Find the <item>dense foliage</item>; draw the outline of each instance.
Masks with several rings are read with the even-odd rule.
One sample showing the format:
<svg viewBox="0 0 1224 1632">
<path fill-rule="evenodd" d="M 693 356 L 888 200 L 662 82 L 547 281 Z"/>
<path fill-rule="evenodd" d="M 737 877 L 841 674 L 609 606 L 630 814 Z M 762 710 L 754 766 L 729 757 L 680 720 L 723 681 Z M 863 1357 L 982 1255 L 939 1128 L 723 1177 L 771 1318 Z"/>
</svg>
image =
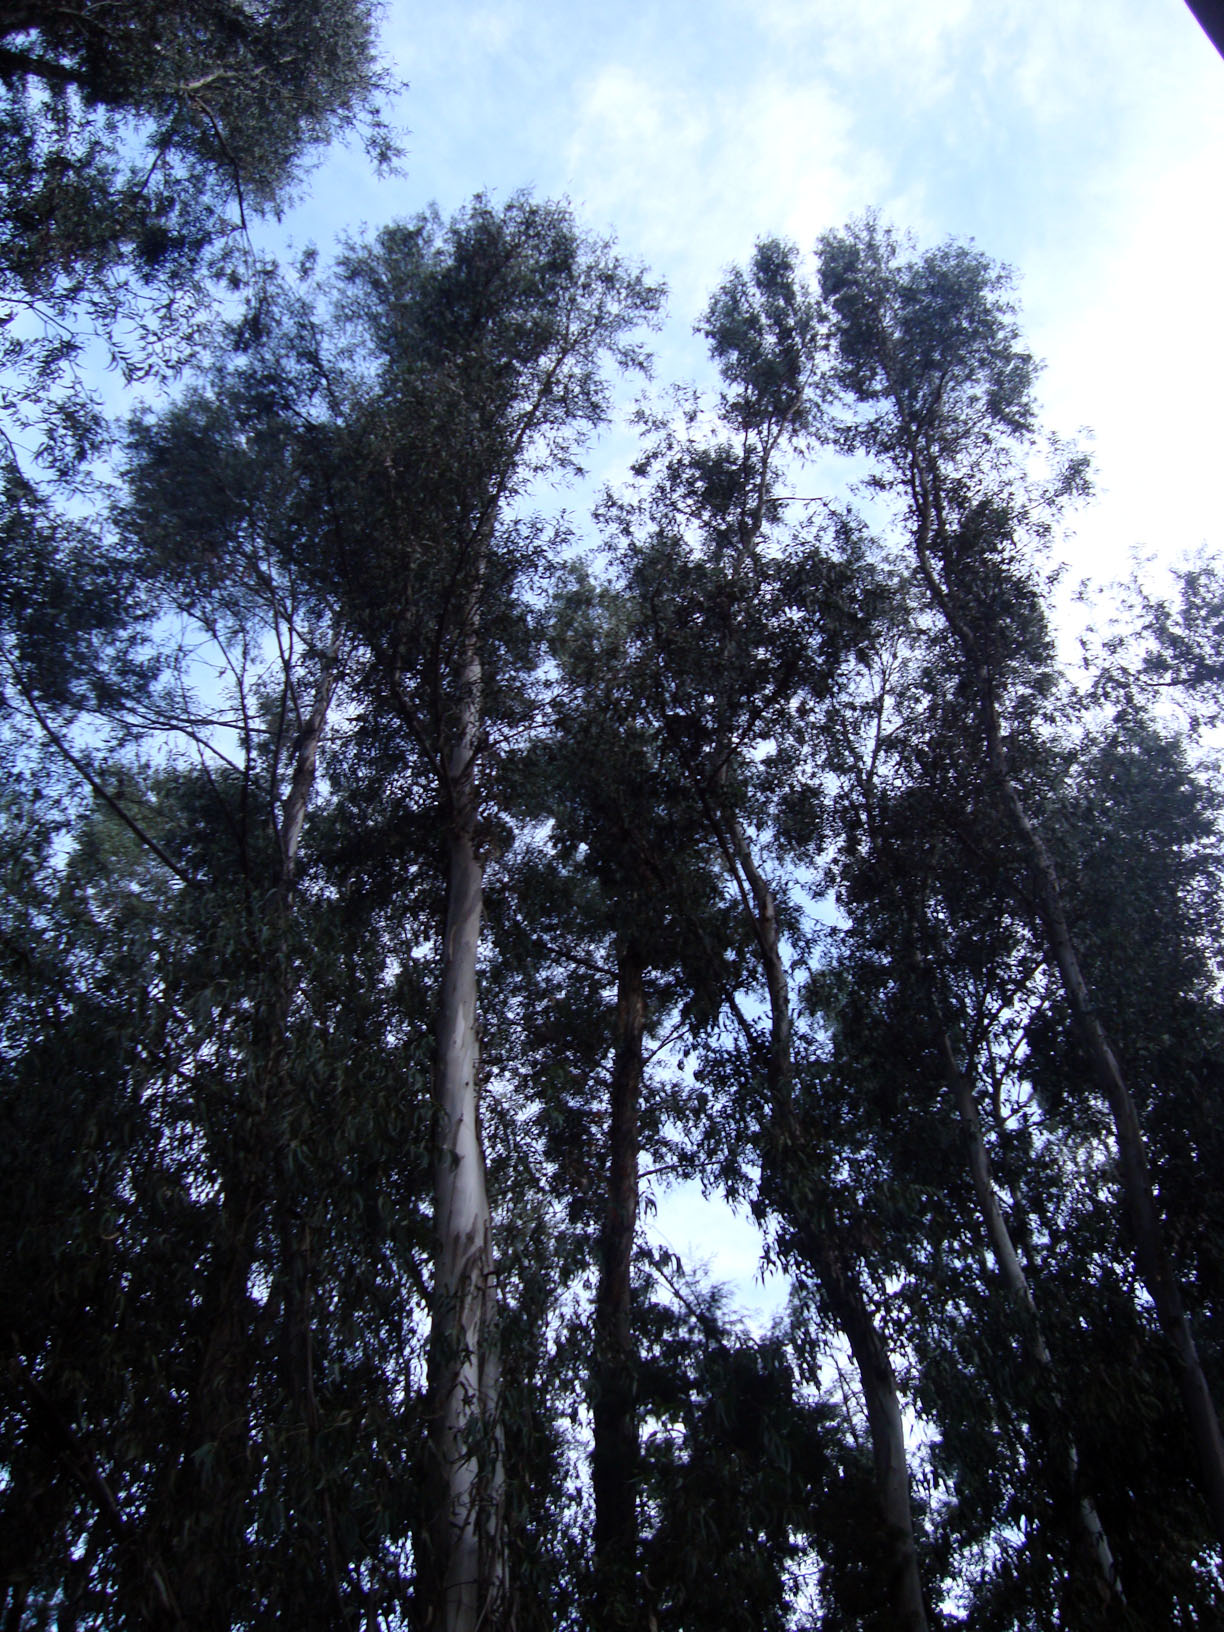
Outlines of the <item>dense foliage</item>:
<svg viewBox="0 0 1224 1632">
<path fill-rule="evenodd" d="M 700 321 L 721 389 L 665 392 L 640 408 L 638 457 L 581 527 L 536 512 L 610 414 L 617 381 L 641 367 L 661 292 L 558 206 L 520 197 L 395 224 L 325 269 L 251 275 L 239 319 L 215 323 L 178 398 L 129 422 L 112 491 L 66 510 L 13 459 L 4 528 L 0 962 L 0 1294 L 6 1313 L 0 1416 L 0 1579 L 5 1627 L 596 1629 L 1142 1629 L 1223 1624 L 1224 1040 L 1219 787 L 1199 729 L 1218 720 L 1221 573 L 1198 561 L 1168 604 L 1133 590 L 1124 629 L 1080 676 L 1058 662 L 1047 559 L 1066 507 L 1086 493 L 1084 462 L 1043 437 L 1007 274 L 962 244 L 920 251 L 869 219 L 825 236 L 811 260 L 773 240 L 722 281 Z M 47 233 L 5 194 L 3 276 L 23 294 L 116 322 L 115 292 L 174 287 L 216 240 L 224 202 L 269 203 L 304 151 L 372 91 L 367 8 L 312 6 L 320 59 L 285 48 L 302 8 L 211 4 L 154 13 L 137 4 L 0 14 L 7 125 L 50 197 L 69 172 L 90 189 L 78 231 L 57 204 Z M 659 1241 L 652 1214 L 679 1180 L 752 1214 L 792 1293 L 768 1331 Z M 122 116 L 153 159 L 147 188 L 103 158 L 96 130 Z M 187 222 L 158 189 L 200 175 Z M 281 74 L 258 116 L 244 96 Z"/>
</svg>

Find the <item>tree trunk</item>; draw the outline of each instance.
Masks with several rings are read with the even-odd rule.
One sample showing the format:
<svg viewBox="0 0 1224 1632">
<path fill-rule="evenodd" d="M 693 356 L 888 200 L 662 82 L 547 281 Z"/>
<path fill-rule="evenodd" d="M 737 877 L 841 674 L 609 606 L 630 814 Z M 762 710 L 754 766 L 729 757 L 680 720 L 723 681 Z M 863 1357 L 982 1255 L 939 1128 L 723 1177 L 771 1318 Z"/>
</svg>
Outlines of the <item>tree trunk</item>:
<svg viewBox="0 0 1224 1632">
<path fill-rule="evenodd" d="M 310 714 L 303 722 L 297 740 L 297 750 L 289 788 L 283 805 L 279 836 L 281 855 L 281 874 L 280 885 L 282 897 L 287 900 L 296 879 L 297 860 L 305 814 L 314 785 L 318 753 L 334 688 L 339 650 L 339 640 L 334 639 L 320 663 L 320 670 Z"/>
<path fill-rule="evenodd" d="M 282 1355 L 286 1388 L 312 1447 L 319 1427 L 313 1376 L 313 1276 L 310 1258 L 310 1221 L 301 1217 L 294 1197 L 289 1152 L 292 1141 L 293 1092 L 284 1055 L 294 991 L 294 980 L 289 960 L 288 931 L 292 910 L 301 834 L 316 775 L 318 753 L 334 688 L 338 645 L 335 641 L 322 659 L 312 707 L 297 733 L 293 768 L 277 831 L 280 853 L 278 888 L 279 933 L 277 954 L 280 959 L 272 1023 L 272 1091 L 268 1097 L 276 1128 L 278 1224 L 282 1248 Z"/>
<path fill-rule="evenodd" d="M 877 1500 L 889 1544 L 888 1593 L 897 1632 L 928 1632 L 914 1536 L 904 1426 L 895 1377 L 888 1351 L 872 1316 L 859 1282 L 829 1238 L 819 1240 L 809 1239 L 827 1300 L 849 1343 L 861 1382 L 871 1435 Z"/>
<path fill-rule="evenodd" d="M 338 647 L 335 641 L 321 660 L 310 713 L 301 723 L 279 822 L 268 812 L 279 847 L 273 889 L 269 896 L 271 959 L 264 969 L 267 983 L 254 1030 L 254 1055 L 261 1073 L 258 1091 L 249 1107 L 250 1125 L 244 1140 L 239 1140 L 223 1182 L 222 1243 L 205 1297 L 213 1311 L 196 1390 L 193 1437 L 198 1446 L 210 1448 L 207 1462 L 186 1472 L 194 1488 L 200 1532 L 183 1575 L 184 1615 L 203 1624 L 216 1588 L 211 1574 L 228 1555 L 241 1528 L 241 1513 L 230 1509 L 244 1499 L 252 1477 L 249 1412 L 251 1378 L 256 1361 L 251 1340 L 253 1309 L 248 1288 L 262 1221 L 271 1213 L 283 1248 L 280 1270 L 280 1356 L 282 1383 L 311 1448 L 318 1428 L 313 1381 L 312 1279 L 308 1249 L 308 1224 L 298 1216 L 288 1157 L 296 1095 L 287 1055 L 288 1032 L 296 984 L 289 938 L 301 835 L 316 776 L 317 759 L 335 683 Z M 331 1517 L 326 1490 L 321 1497 L 326 1521 Z M 337 1594 L 339 1589 L 334 1556 L 331 1561 Z"/>
<path fill-rule="evenodd" d="M 452 836 L 437 1036 L 435 1168 L 436 1259 L 431 1342 L 432 1560 L 438 1632 L 473 1632 L 487 1614 L 489 1590 L 485 1563 L 495 1521 L 488 1512 L 489 1495 L 481 1476 L 488 1454 L 481 1440 L 493 1431 L 484 1362 L 494 1310 L 490 1214 L 477 1116 L 476 960 L 482 908 L 482 872 L 469 832 Z"/>
<path fill-rule="evenodd" d="M 1134 1102 L 1088 989 L 1065 910 L 1057 870 L 1040 831 L 1030 819 L 1011 776 L 992 677 L 978 654 L 975 639 L 936 575 L 929 556 L 930 509 L 920 508 L 916 546 L 919 564 L 928 589 L 960 645 L 977 685 L 989 762 L 1007 816 L 1023 847 L 1035 889 L 1038 915 L 1076 1027 L 1113 1118 L 1118 1146 L 1119 1170 L 1126 1214 L 1134 1241 L 1138 1267 L 1173 1355 L 1185 1410 L 1200 1469 L 1201 1485 L 1218 1539 L 1224 1544 L 1224 1445 L 1218 1416 L 1204 1375 L 1178 1280 L 1168 1256 L 1153 1191 L 1145 1141 Z"/>
<path fill-rule="evenodd" d="M 1218 1539 L 1224 1544 L 1224 1447 L 1219 1420 L 1201 1365 L 1179 1283 L 1167 1253 L 1163 1228 L 1154 1198 L 1146 1148 L 1136 1108 L 1084 979 L 1063 904 L 1057 873 L 1042 836 L 1029 819 L 1008 770 L 997 710 L 991 695 L 985 698 L 990 758 L 1010 818 L 1027 851 L 1037 894 L 1040 915 L 1073 1018 L 1113 1117 L 1119 1153 L 1119 1169 L 1126 1213 L 1135 1244 L 1139 1270 L 1175 1359 L 1179 1384 L 1199 1462 L 1202 1484 Z"/>
<path fill-rule="evenodd" d="M 309 1201 L 296 1197 L 291 1158 L 293 1099 L 287 1061 L 279 1072 L 277 1203 L 282 1254 L 282 1360 L 286 1389 L 303 1432 L 305 1486 L 299 1498 L 304 1507 L 316 1500 L 327 1556 L 327 1574 L 340 1625 L 345 1621 L 344 1575 L 329 1488 L 318 1472 L 317 1457 L 320 1421 L 315 1385 L 314 1282 Z M 292 910 L 301 835 L 316 776 L 318 754 L 335 685 L 340 646 L 335 637 L 320 658 L 318 678 L 309 714 L 299 724 L 290 783 L 283 804 L 278 832 L 281 860 L 279 888 L 282 935 L 280 954 L 284 961 L 279 996 L 281 1045 L 287 1038 L 294 985 L 288 960 L 287 931 Z"/>
<path fill-rule="evenodd" d="M 501 1462 L 497 1418 L 499 1380 L 493 1330 L 496 1311 L 490 1212 L 478 1115 L 477 956 L 481 928 L 483 871 L 475 846 L 476 806 L 474 771 L 481 721 L 481 676 L 475 604 L 469 606 L 454 737 L 446 754 L 445 781 L 451 818 L 441 980 L 436 1033 L 434 1176 L 436 1252 L 430 1355 L 430 1521 L 427 1608 L 435 1632 L 476 1632 L 495 1623 L 503 1584 L 500 1557 Z"/>
<path fill-rule="evenodd" d="M 939 1034 L 946 1079 L 954 1099 L 965 1140 L 972 1179 L 991 1249 L 1008 1294 L 1019 1308 L 1025 1327 L 1025 1349 L 1031 1360 L 1044 1374 L 1056 1399 L 1060 1397 L 1052 1359 L 1043 1334 L 1032 1293 L 994 1189 L 990 1163 L 972 1085 L 958 1064 L 949 1037 L 940 1023 Z M 1124 1599 L 1109 1541 L 1091 1496 L 1082 1492 L 1078 1498 L 1078 1517 L 1083 1537 L 1108 1599 Z M 1067 1443 L 1067 1460 L 1072 1489 L 1078 1484 L 1078 1453 L 1072 1436 Z"/>
<path fill-rule="evenodd" d="M 309 1222 L 299 1217 L 292 1194 L 290 1148 L 292 1142 L 293 1090 L 284 1056 L 295 986 L 288 941 L 302 828 L 315 781 L 318 753 L 335 684 L 338 643 L 334 641 L 322 659 L 311 710 L 297 732 L 293 767 L 276 834 L 281 854 L 277 896 L 279 917 L 277 951 L 280 963 L 274 997 L 271 1036 L 272 1091 L 268 1095 L 277 1135 L 279 1230 L 284 1258 L 282 1339 L 286 1384 L 300 1418 L 312 1439 L 317 1429 L 317 1409 L 314 1395 L 312 1310 L 313 1280 L 310 1262 Z"/>
<path fill-rule="evenodd" d="M 636 1599 L 638 1438 L 636 1416 L 635 1353 L 631 1333 L 631 1270 L 638 1201 L 638 1124 L 645 1022 L 645 1002 L 642 957 L 630 942 L 619 949 L 615 1050 L 612 1074 L 607 1203 L 600 1244 L 600 1276 L 595 1305 L 595 1357 L 593 1369 L 593 1430 L 592 1480 L 595 1509 L 594 1540 L 597 1610 L 609 1627 L 628 1627 L 639 1620 Z"/>
<path fill-rule="evenodd" d="M 805 1222 L 806 1206 L 800 1201 L 799 1233 L 807 1254 L 818 1275 L 833 1314 L 849 1342 L 861 1382 L 872 1440 L 877 1500 L 893 1548 L 888 1577 L 888 1598 L 898 1632 L 928 1632 L 913 1529 L 904 1427 L 893 1367 L 855 1272 L 848 1265 L 827 1230 L 818 1236 Z M 768 1084 L 774 1122 L 769 1137 L 774 1180 L 787 1196 L 801 1143 L 792 1105 L 793 1060 L 789 984 L 781 952 L 776 903 L 738 823 L 731 818 L 729 850 L 747 885 L 753 921 L 770 999 L 771 1023 Z M 797 1174 L 794 1192 L 801 1197 L 808 1177 Z"/>
</svg>

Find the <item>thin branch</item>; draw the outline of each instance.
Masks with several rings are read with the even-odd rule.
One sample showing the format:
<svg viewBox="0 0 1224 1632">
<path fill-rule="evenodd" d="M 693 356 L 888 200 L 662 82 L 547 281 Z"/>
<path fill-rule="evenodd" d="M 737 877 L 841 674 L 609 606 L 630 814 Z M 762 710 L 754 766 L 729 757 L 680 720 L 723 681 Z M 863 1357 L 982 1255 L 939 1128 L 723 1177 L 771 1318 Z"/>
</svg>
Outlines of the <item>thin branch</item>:
<svg viewBox="0 0 1224 1632">
<path fill-rule="evenodd" d="M 48 738 L 67 762 L 83 779 L 94 793 L 133 834 L 139 841 L 155 855 L 170 872 L 189 888 L 198 888 L 197 881 L 181 869 L 142 826 L 136 821 L 98 780 L 83 761 L 76 756 L 57 732 L 18 678 L 14 674 L 14 681 L 24 700 Z"/>
</svg>

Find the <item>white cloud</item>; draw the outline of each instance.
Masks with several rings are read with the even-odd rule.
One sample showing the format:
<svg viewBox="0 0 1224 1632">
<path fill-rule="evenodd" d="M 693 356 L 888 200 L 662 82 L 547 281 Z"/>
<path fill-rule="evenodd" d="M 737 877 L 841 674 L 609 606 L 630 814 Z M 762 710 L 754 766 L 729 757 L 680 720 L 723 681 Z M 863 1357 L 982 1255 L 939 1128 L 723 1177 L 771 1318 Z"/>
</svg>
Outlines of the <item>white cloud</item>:
<svg viewBox="0 0 1224 1632">
<path fill-rule="evenodd" d="M 702 86 L 664 71 L 650 72 L 621 63 L 603 66 L 581 86 L 566 158 L 576 192 L 592 215 L 614 221 L 623 240 L 634 245 L 671 278 L 678 308 L 695 313 L 727 263 L 745 258 L 757 236 L 780 231 L 807 245 L 821 228 L 869 198 L 877 180 L 871 155 L 855 156 L 847 143 L 845 119 L 832 98 L 818 85 L 799 87 L 778 75 L 759 76 L 740 86 Z"/>
<path fill-rule="evenodd" d="M 824 71 L 837 78 L 861 81 L 886 74 L 905 79 L 912 103 L 922 106 L 933 101 L 947 89 L 951 54 L 975 8 L 972 0 L 926 0 L 919 6 L 911 0 L 861 0 L 853 6 L 812 4 L 812 0 L 763 0 L 751 8 L 761 27 L 791 49 L 809 47 L 815 41 Z"/>
<path fill-rule="evenodd" d="M 1137 544 L 1154 549 L 1166 558 L 1183 554 L 1205 541 L 1224 549 L 1220 472 L 1224 465 L 1224 418 L 1219 385 L 1224 376 L 1224 307 L 1220 295 L 1220 270 L 1224 263 L 1224 219 L 1202 202 L 1218 179 L 1218 160 L 1196 156 L 1163 177 L 1155 195 L 1141 200 L 1113 255 L 1098 258 L 1099 278 L 1091 299 L 1038 335 L 1051 359 L 1044 390 L 1051 415 L 1068 428 L 1087 422 L 1095 431 L 1102 492 L 1095 506 L 1082 517 L 1074 553 L 1076 569 L 1112 579 L 1126 571 L 1126 553 Z"/>
<path fill-rule="evenodd" d="M 872 204 L 928 242 L 953 233 L 1016 265 L 1035 348 L 1050 360 L 1043 388 L 1053 421 L 1064 431 L 1094 425 L 1104 488 L 1102 503 L 1082 519 L 1075 559 L 1119 558 L 1133 541 L 1176 550 L 1216 533 L 1220 416 L 1212 382 L 1221 372 L 1219 178 L 1224 169 L 1224 71 L 1181 0 L 1115 0 L 1104 20 L 1098 0 L 864 0 L 852 7 L 830 0 L 667 0 L 615 10 L 593 0 L 463 0 L 430 13 L 392 3 L 391 42 L 412 87 L 404 105 L 413 147 L 407 179 L 387 189 L 362 182 L 351 156 L 332 163 L 330 184 L 293 221 L 298 239 L 365 217 L 373 223 L 437 197 L 447 210 L 483 186 L 502 196 L 520 184 L 570 195 L 594 228 L 615 230 L 625 251 L 670 281 L 673 318 L 663 342 L 660 377 L 694 375 L 704 360 L 688 330 L 725 267 L 746 257 L 756 236 L 781 231 L 807 247 L 821 230 Z"/>
</svg>

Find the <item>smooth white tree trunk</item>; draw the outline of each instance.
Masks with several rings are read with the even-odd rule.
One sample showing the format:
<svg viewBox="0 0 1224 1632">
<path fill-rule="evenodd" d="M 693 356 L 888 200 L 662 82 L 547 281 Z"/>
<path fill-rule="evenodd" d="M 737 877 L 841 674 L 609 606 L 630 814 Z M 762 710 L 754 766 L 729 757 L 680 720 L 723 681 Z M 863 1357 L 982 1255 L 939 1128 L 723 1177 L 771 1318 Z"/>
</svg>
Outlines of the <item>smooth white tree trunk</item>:
<svg viewBox="0 0 1224 1632">
<path fill-rule="evenodd" d="M 435 1191 L 437 1252 L 434 1291 L 432 1435 L 440 1503 L 434 1514 L 433 1545 L 445 1632 L 476 1632 L 488 1594 L 483 1578 L 489 1519 L 481 1479 L 491 1388 L 484 1364 L 494 1300 L 490 1214 L 478 1120 L 478 1045 L 476 1003 L 476 960 L 482 909 L 482 870 L 468 834 L 452 838 L 437 1041 Z"/>
<path fill-rule="evenodd" d="M 440 991 L 436 1027 L 434 1180 L 436 1252 L 430 1359 L 431 1624 L 439 1632 L 475 1632 L 494 1623 L 504 1585 L 499 1543 L 502 1474 L 497 1416 L 499 1387 L 495 1332 L 496 1300 L 488 1191 L 479 1122 L 479 1060 L 477 961 L 482 919 L 483 869 L 475 844 L 476 807 L 474 769 L 480 731 L 481 677 L 474 606 L 469 617 L 467 651 L 460 679 L 459 708 L 444 771 L 451 819 Z"/>
</svg>

